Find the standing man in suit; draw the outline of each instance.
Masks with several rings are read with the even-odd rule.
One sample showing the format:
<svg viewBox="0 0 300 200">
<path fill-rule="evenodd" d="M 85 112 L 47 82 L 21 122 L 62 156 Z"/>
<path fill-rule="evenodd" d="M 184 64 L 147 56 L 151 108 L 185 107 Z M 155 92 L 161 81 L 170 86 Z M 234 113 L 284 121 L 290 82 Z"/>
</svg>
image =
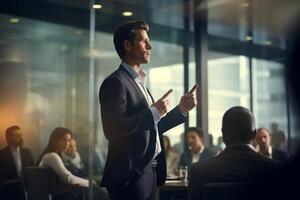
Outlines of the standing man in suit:
<svg viewBox="0 0 300 200">
<path fill-rule="evenodd" d="M 196 99 L 193 93 L 197 86 L 194 86 L 193 89 L 182 97 L 178 105 L 168 113 L 167 107 L 169 103 L 168 98 L 172 90 L 169 90 L 164 96 L 155 102 L 146 85 L 146 74 L 142 69 L 141 64 L 146 64 L 150 62 L 151 52 L 152 47 L 148 35 L 149 27 L 147 23 L 143 21 L 130 21 L 117 28 L 114 34 L 114 44 L 117 52 L 122 61 L 120 67 L 107 78 L 104 81 L 101 86 L 99 95 L 101 107 L 101 111 L 104 133 L 109 142 L 108 147 L 108 155 L 101 185 L 107 187 L 111 199 L 151 200 L 156 198 L 156 186 L 164 183 L 166 178 L 166 165 L 163 138 L 162 134 L 166 131 L 186 121 L 186 113 L 197 105 Z"/>
<path fill-rule="evenodd" d="M 204 185 L 207 183 L 222 183 L 226 182 L 241 183 L 239 182 L 250 184 L 261 178 L 270 174 L 281 167 L 281 164 L 265 157 L 257 153 L 250 144 L 251 140 L 255 137 L 256 133 L 255 123 L 253 114 L 247 109 L 243 107 L 237 106 L 238 107 L 233 107 L 226 111 L 223 117 L 222 126 L 222 134 L 224 142 L 226 145 L 226 149 L 217 156 L 210 159 L 205 162 L 199 162 L 192 166 L 191 171 L 189 185 L 189 199 L 196 200 L 202 199 L 204 190 Z M 254 192 L 250 190 L 248 194 L 239 199 L 247 199 L 247 195 L 248 195 Z"/>
<path fill-rule="evenodd" d="M 23 172 L 24 172 L 25 167 L 34 165 L 33 158 L 30 150 L 26 148 L 23 148 L 23 145 L 22 132 L 19 126 L 12 126 L 8 128 L 7 128 L 5 133 L 6 135 L 7 145 L 4 149 L 0 150 L 0 163 L 1 171 L 0 169 L 2 180 L 3 181 L 4 181 L 12 179 L 22 178 L 24 174 Z"/>
<path fill-rule="evenodd" d="M 285 163 L 289 162 L 288 161 L 288 159 L 285 153 L 286 152 L 280 151 L 282 150 L 272 148 L 271 143 L 271 135 L 268 129 L 266 128 L 259 128 L 257 131 L 256 137 L 256 141 L 258 145 L 258 153 L 271 159 L 272 159 Z"/>
<path fill-rule="evenodd" d="M 187 132 L 187 141 L 189 148 L 189 150 L 183 153 L 182 154 L 180 159 L 179 166 L 187 166 L 190 168 L 193 163 L 196 163 L 200 161 L 204 161 L 214 156 L 216 154 L 211 151 L 205 147 L 203 130 L 197 127 L 190 127 Z"/>
</svg>

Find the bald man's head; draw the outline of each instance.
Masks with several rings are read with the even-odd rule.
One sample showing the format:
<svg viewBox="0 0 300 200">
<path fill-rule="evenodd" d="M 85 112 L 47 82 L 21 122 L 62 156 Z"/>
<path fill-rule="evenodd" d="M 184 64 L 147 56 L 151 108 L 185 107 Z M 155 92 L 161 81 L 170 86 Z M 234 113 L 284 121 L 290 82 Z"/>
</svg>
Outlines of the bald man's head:
<svg viewBox="0 0 300 200">
<path fill-rule="evenodd" d="M 223 117 L 222 124 L 222 130 L 224 143 L 227 145 L 234 144 L 249 144 L 252 139 L 254 139 L 255 135 L 256 135 L 255 122 L 253 114 L 249 110 L 245 108 L 240 106 L 235 106 L 237 107 L 233 107 L 226 111 Z"/>
</svg>

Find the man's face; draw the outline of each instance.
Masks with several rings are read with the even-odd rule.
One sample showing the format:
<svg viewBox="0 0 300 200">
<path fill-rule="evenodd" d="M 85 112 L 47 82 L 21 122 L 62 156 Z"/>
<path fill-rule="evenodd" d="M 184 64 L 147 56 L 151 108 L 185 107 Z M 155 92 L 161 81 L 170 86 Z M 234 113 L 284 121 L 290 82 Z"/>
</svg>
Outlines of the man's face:
<svg viewBox="0 0 300 200">
<path fill-rule="evenodd" d="M 260 148 L 264 148 L 265 149 L 269 148 L 271 142 L 271 138 L 270 135 L 267 130 L 263 129 L 261 130 L 258 132 L 257 131 L 256 137 L 256 141 Z"/>
<path fill-rule="evenodd" d="M 22 134 L 21 130 L 13 130 L 10 136 L 9 141 L 9 145 L 11 145 L 17 147 L 21 147 L 23 144 Z"/>
<path fill-rule="evenodd" d="M 147 33 L 146 30 L 136 30 L 136 37 L 132 45 L 130 42 L 128 49 L 127 47 L 127 56 L 128 56 L 134 61 L 139 64 L 143 64 L 150 63 L 151 53 L 152 46 L 151 46 L 149 38 Z"/>
<path fill-rule="evenodd" d="M 203 142 L 201 138 L 200 138 L 196 132 L 192 131 L 190 132 L 188 132 L 187 137 L 188 145 L 192 148 L 198 148 L 196 147 L 200 148 L 198 147 L 202 148 L 203 144 Z"/>
</svg>

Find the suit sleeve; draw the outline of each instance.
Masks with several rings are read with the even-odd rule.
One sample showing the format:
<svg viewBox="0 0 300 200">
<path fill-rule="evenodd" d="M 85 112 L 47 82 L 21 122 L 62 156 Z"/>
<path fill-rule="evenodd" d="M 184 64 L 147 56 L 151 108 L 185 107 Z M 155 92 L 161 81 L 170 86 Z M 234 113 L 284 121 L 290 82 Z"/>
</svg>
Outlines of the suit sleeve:
<svg viewBox="0 0 300 200">
<path fill-rule="evenodd" d="M 183 115 L 178 107 L 176 107 L 168 113 L 167 114 L 166 116 L 162 118 L 158 124 L 158 129 L 160 134 L 164 134 L 163 133 L 186 121 L 186 117 Z"/>
<path fill-rule="evenodd" d="M 105 80 L 102 85 L 100 89 L 99 100 L 100 98 L 102 120 L 104 132 L 106 136 L 109 140 L 113 140 L 122 137 L 141 133 L 147 130 L 154 129 L 154 122 L 151 110 L 148 108 L 139 112 L 132 114 L 128 114 L 126 90 L 124 86 L 118 78 L 111 77 Z"/>
</svg>

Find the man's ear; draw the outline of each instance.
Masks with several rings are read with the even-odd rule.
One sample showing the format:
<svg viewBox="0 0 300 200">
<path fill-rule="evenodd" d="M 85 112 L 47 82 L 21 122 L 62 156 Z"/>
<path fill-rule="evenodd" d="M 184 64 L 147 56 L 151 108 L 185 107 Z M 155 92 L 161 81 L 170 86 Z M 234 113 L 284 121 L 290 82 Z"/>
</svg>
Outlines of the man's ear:
<svg viewBox="0 0 300 200">
<path fill-rule="evenodd" d="M 227 145 L 228 143 L 227 135 L 225 134 L 224 133 L 223 127 L 221 130 L 222 134 L 222 139 L 224 144 Z"/>
<path fill-rule="evenodd" d="M 256 137 L 257 130 L 255 129 L 254 129 L 251 134 L 251 140 L 254 140 Z"/>
<path fill-rule="evenodd" d="M 131 51 L 132 49 L 132 45 L 130 41 L 128 40 L 124 40 L 123 44 L 124 46 L 124 50 L 127 51 Z"/>
</svg>

